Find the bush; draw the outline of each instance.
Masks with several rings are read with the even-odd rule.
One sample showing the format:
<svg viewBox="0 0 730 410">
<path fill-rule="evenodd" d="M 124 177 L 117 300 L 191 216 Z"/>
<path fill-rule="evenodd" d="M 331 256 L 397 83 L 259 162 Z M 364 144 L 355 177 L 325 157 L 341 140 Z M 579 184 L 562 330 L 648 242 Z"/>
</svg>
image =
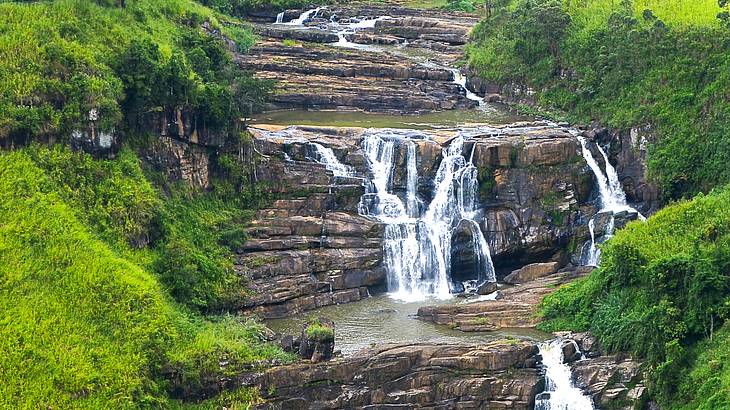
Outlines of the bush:
<svg viewBox="0 0 730 410">
<path fill-rule="evenodd" d="M 667 200 L 689 197 L 730 182 L 730 169 L 725 165 L 730 159 L 730 140 L 724 130 L 730 126 L 730 105 L 724 95 L 730 84 L 730 33 L 715 17 L 721 10 L 715 1 L 624 1 L 619 5 L 609 1 L 577 2 L 561 2 L 553 0 L 514 0 L 510 5 L 497 8 L 491 17 L 473 29 L 472 42 L 467 49 L 471 66 L 487 79 L 502 84 L 513 83 L 536 90 L 535 101 L 550 110 L 557 109 L 567 113 L 570 121 L 588 123 L 596 121 L 620 130 L 650 124 L 658 139 L 649 149 L 649 168 Z"/>
<path fill-rule="evenodd" d="M 668 408 L 680 407 L 681 403 L 702 403 L 706 398 L 688 393 L 679 386 L 686 386 L 688 374 L 702 371 L 693 367 L 693 357 L 699 352 L 697 343 L 714 336 L 730 316 L 730 207 L 730 186 L 711 194 L 669 206 L 650 218 L 646 223 L 632 223 L 603 245 L 601 266 L 587 278 L 561 288 L 543 301 L 541 313 L 548 320 L 540 326 L 548 331 L 566 328 L 592 331 L 607 349 L 629 351 L 645 359 L 654 370 L 652 374 L 653 392 L 662 405 Z M 719 375 L 717 380 L 728 380 L 730 372 Z"/>
</svg>

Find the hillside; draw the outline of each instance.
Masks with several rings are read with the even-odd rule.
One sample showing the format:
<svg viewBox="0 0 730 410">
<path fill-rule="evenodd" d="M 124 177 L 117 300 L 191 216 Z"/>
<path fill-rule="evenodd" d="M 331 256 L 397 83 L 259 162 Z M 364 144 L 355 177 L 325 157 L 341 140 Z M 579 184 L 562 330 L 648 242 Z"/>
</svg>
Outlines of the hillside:
<svg viewBox="0 0 730 410">
<path fill-rule="evenodd" d="M 730 305 L 730 214 L 727 206 L 730 201 L 730 187 L 697 198 L 668 206 L 643 223 L 634 223 L 619 232 L 604 246 L 600 268 L 586 279 L 561 288 L 544 300 L 542 313 L 548 321 L 541 326 L 546 329 L 591 330 L 605 346 L 614 351 L 628 351 L 647 359 L 652 380 L 654 394 L 663 408 L 702 409 L 730 408 L 730 368 L 726 365 L 728 328 L 727 322 Z"/>
<path fill-rule="evenodd" d="M 243 237 L 239 226 L 259 200 L 254 187 L 238 190 L 236 178 L 243 166 L 220 155 L 219 171 L 230 177 L 205 194 L 172 182 L 153 168 L 143 168 L 137 152 L 148 144 L 146 125 L 159 113 L 174 107 L 191 114 L 201 126 L 238 141 L 236 120 L 265 98 L 267 85 L 234 68 L 225 43 L 210 34 L 221 30 L 242 51 L 254 42 L 249 28 L 221 23 L 229 19 L 192 1 L 127 1 L 124 9 L 110 2 L 62 1 L 25 3 L 3 2 L 0 7 L 0 145 L 11 149 L 0 154 L 0 207 L 1 311 L 0 350 L 4 359 L 1 366 L 0 408 L 153 408 L 242 406 L 257 400 L 255 391 L 244 389 L 205 401 L 218 392 L 217 378 L 240 369 L 266 365 L 270 360 L 288 361 L 289 356 L 263 340 L 261 326 L 245 318 L 210 315 L 229 293 L 245 291 L 230 269 L 229 250 Z M 123 131 L 125 147 L 106 160 L 69 149 L 69 136 L 88 127 L 85 113 L 94 109 L 99 114 L 94 126 L 99 132 Z"/>
<path fill-rule="evenodd" d="M 555 116 L 583 123 L 595 122 L 621 130 L 647 126 L 655 137 L 650 143 L 649 170 L 662 190 L 665 200 L 689 197 L 730 181 L 727 164 L 730 146 L 725 130 L 730 126 L 730 113 L 726 90 L 730 89 L 729 67 L 730 31 L 727 20 L 727 6 L 721 8 L 715 1 L 593 1 L 583 2 L 547 0 L 520 0 L 506 3 L 495 2 L 494 13 L 475 30 L 469 52 L 469 64 L 480 76 L 498 84 L 532 88 L 537 93 L 528 97 L 522 93 L 514 98 L 531 100 Z"/>
</svg>

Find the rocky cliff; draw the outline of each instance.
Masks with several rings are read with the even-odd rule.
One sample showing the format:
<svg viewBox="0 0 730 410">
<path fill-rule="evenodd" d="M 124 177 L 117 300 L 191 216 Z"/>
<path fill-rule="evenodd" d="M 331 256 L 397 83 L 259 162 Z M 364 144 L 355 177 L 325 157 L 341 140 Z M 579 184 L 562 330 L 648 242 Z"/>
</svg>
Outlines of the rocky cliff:
<svg viewBox="0 0 730 410">
<path fill-rule="evenodd" d="M 268 207 L 259 211 L 248 229 L 250 238 L 240 250 L 236 265 L 237 272 L 248 280 L 252 293 L 240 302 L 239 309 L 258 313 L 264 317 L 277 317 L 326 305 L 355 301 L 368 295 L 368 288 L 383 288 L 385 281 L 382 250 L 383 226 L 375 220 L 358 215 L 358 204 L 364 192 L 363 183 L 370 177 L 360 144 L 367 130 L 358 128 L 288 127 L 268 126 L 251 130 L 258 151 L 266 157 L 258 165 L 257 176 L 278 198 Z M 574 137 L 560 127 L 538 123 L 469 129 L 465 151 L 480 170 L 481 200 L 485 210 L 480 224 L 490 246 L 495 265 L 506 273 L 515 265 L 553 260 L 562 265 L 568 262 L 572 243 L 581 243 L 588 238 L 584 219 L 595 212 L 591 199 L 592 180 Z M 428 203 L 433 195 L 433 179 L 443 151 L 457 133 L 453 131 L 399 131 L 416 142 L 419 198 Z M 319 155 L 316 144 L 331 150 L 340 162 L 351 169 L 351 176 L 335 176 Z M 395 190 L 405 191 L 405 149 L 397 149 L 394 155 L 395 164 L 392 184 Z M 456 262 L 463 247 L 470 242 L 455 239 L 454 252 Z"/>
</svg>

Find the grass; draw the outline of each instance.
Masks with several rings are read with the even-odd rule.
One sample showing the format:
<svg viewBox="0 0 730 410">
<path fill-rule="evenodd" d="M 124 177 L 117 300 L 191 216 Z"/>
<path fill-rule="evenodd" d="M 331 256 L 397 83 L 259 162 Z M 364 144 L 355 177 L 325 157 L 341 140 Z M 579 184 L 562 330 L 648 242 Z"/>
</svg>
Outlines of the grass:
<svg viewBox="0 0 730 410">
<path fill-rule="evenodd" d="M 114 239 L 114 233 L 137 232 L 150 220 L 146 212 L 133 213 L 134 207 L 163 206 L 142 176 L 138 161 L 128 151 L 115 161 L 92 162 L 87 156 L 58 149 L 33 147 L 0 154 L 0 259 L 0 352 L 4 360 L 0 363 L 0 407 L 25 408 L 124 408 L 177 406 L 170 394 L 183 386 L 192 396 L 211 375 L 237 371 L 242 365 L 270 359 L 289 360 L 289 356 L 262 340 L 259 325 L 230 317 L 205 319 L 174 301 L 157 275 L 140 263 L 156 257 L 154 249 L 133 250 L 125 239 Z M 119 218 L 114 203 L 137 191 L 125 208 L 127 218 Z M 65 173 L 70 169 L 87 170 L 94 178 L 85 179 L 85 172 Z M 219 360 L 222 356 L 231 363 L 225 370 L 220 369 Z M 107 193 L 92 200 L 97 189 Z M 250 392 L 240 396 L 252 397 Z"/>
<path fill-rule="evenodd" d="M 644 359 L 651 370 L 650 380 L 653 394 L 663 408 L 730 408 L 730 397 L 727 393 L 730 368 L 718 364 L 726 354 L 720 346 L 727 340 L 727 320 L 730 315 L 730 186 L 690 200 L 673 204 L 663 209 L 643 223 L 631 223 L 603 246 L 601 265 L 587 278 L 561 287 L 542 301 L 541 314 L 548 320 L 541 325 L 542 330 L 591 330 L 610 351 L 629 351 Z M 714 376 L 706 377 L 712 368 Z M 699 383 L 704 387 L 695 391 Z"/>
<path fill-rule="evenodd" d="M 306 329 L 307 338 L 321 342 L 330 342 L 334 341 L 334 331 L 332 328 L 322 325 L 320 322 L 316 321 L 309 324 Z"/>
</svg>

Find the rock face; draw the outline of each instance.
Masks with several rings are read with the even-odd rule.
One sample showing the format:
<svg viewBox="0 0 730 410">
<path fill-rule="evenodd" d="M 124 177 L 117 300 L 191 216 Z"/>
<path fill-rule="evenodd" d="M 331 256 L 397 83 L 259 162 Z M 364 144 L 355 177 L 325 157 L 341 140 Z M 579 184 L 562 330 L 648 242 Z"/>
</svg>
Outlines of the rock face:
<svg viewBox="0 0 730 410">
<path fill-rule="evenodd" d="M 485 221 L 483 226 L 497 270 L 510 270 L 532 262 L 550 260 L 566 263 L 569 255 L 559 250 L 576 249 L 588 236 L 586 221 L 595 211 L 590 196 L 594 181 L 579 151 L 576 139 L 560 127 L 542 124 L 516 124 L 493 130 L 476 137 L 473 159 L 479 170 L 480 192 L 485 210 Z"/>
<path fill-rule="evenodd" d="M 503 341 L 478 345 L 456 344 L 437 344 L 385 345 L 362 351 L 351 357 L 318 364 L 298 364 L 274 368 L 248 379 L 244 385 L 257 386 L 267 401 L 258 408 L 319 409 L 362 408 L 368 409 L 385 408 L 414 409 L 419 408 L 462 409 L 529 409 L 533 404 L 535 394 L 541 390 L 543 381 L 538 366 L 537 346 L 527 342 L 508 343 Z"/>
<path fill-rule="evenodd" d="M 276 318 L 326 305 L 356 301 L 367 296 L 369 287 L 385 285 L 382 239 L 384 227 L 375 220 L 358 215 L 358 204 L 364 192 L 362 180 L 370 174 L 360 145 L 366 130 L 358 128 L 294 127 L 263 126 L 251 131 L 258 151 L 265 156 L 257 168 L 257 176 L 279 198 L 266 209 L 260 210 L 248 229 L 250 238 L 240 250 L 236 265 L 237 272 L 246 279 L 252 292 L 240 301 L 240 310 L 257 313 L 266 318 Z M 583 220 L 595 210 L 589 201 L 592 180 L 578 149 L 576 139 L 559 127 L 536 123 L 470 129 L 462 131 L 470 136 L 464 150 L 472 159 L 479 170 L 481 200 L 486 209 L 480 225 L 490 246 L 496 267 L 511 268 L 515 263 L 552 262 L 551 267 L 562 266 L 568 259 L 569 237 L 578 243 L 589 239 Z M 433 181 L 444 148 L 457 134 L 453 131 L 423 131 L 415 135 L 418 174 L 418 194 L 426 204 L 432 199 Z M 318 158 L 313 143 L 330 149 L 340 162 L 352 168 L 352 177 L 335 177 Z M 394 190 L 406 192 L 405 150 L 399 149 L 394 152 L 395 169 L 391 180 Z M 467 251 L 457 241 L 453 249 L 456 268 L 460 262 L 460 251 Z M 501 325 L 481 325 L 475 329 L 506 326 L 518 319 L 506 317 Z"/>
<path fill-rule="evenodd" d="M 454 74 L 446 67 L 461 57 L 471 27 L 478 22 L 478 17 L 472 15 L 408 9 L 390 5 L 381 7 L 365 5 L 349 7 L 331 6 L 320 11 L 306 22 L 306 26 L 274 25 L 275 13 L 260 13 L 255 16 L 257 33 L 266 39 L 252 48 L 248 54 L 236 56 L 236 60 L 244 69 L 255 70 L 258 77 L 277 80 L 277 91 L 272 101 L 272 108 L 358 109 L 382 112 L 415 113 L 476 107 L 477 103 L 467 98 L 462 88 L 453 82 Z M 383 16 L 390 17 L 376 22 L 372 28 L 364 28 L 342 35 L 350 44 L 348 48 L 323 46 L 341 41 L 336 22 L 343 23 L 377 18 Z M 283 21 L 291 21 L 302 11 L 286 11 Z M 366 50 L 368 45 L 379 45 L 378 51 Z M 420 60 L 430 60 L 429 64 L 419 64 Z M 362 49 L 354 49 L 353 44 L 360 45 Z"/>
<path fill-rule="evenodd" d="M 465 332 L 480 331 L 491 331 L 506 328 L 519 328 L 534 327 L 540 322 L 540 318 L 536 315 L 538 305 L 546 295 L 555 291 L 558 285 L 572 281 L 587 274 L 589 270 L 581 268 L 554 274 L 531 281 L 522 285 L 499 290 L 498 299 L 464 304 L 441 306 L 431 306 L 419 308 L 416 316 L 420 319 L 451 327 Z"/>
<path fill-rule="evenodd" d="M 251 313 L 256 313 L 265 318 L 277 318 L 323 306 L 356 301 L 368 296 L 368 286 L 383 284 L 385 278 L 382 263 L 382 226 L 357 214 L 357 205 L 363 192 L 361 180 L 335 177 L 325 166 L 317 161 L 311 144 L 296 138 L 262 138 L 268 132 L 253 131 L 258 151 L 267 156 L 257 167 L 257 175 L 278 198 L 267 208 L 259 210 L 248 228 L 249 239 L 239 251 L 234 268 L 238 274 L 245 278 L 251 292 L 239 301 L 239 309 Z M 353 145 L 343 145 L 337 137 L 320 133 L 318 141 L 333 147 L 342 155 L 348 155 L 345 150 L 354 151 Z"/>
<path fill-rule="evenodd" d="M 518 284 L 535 280 L 536 279 L 553 274 L 558 271 L 559 265 L 557 262 L 550 262 L 548 263 L 540 263 L 530 264 L 512 272 L 512 273 L 506 276 L 503 281 L 509 284 Z"/>
<path fill-rule="evenodd" d="M 576 334 L 569 334 L 568 338 L 574 340 L 587 358 L 573 361 L 570 365 L 575 385 L 592 397 L 595 404 L 600 408 L 623 409 L 628 410 L 642 408 L 648 398 L 647 389 L 644 383 L 644 374 L 640 362 L 635 361 L 627 354 L 605 355 L 600 345 L 593 336 L 587 333 L 580 333 Z"/>
</svg>

